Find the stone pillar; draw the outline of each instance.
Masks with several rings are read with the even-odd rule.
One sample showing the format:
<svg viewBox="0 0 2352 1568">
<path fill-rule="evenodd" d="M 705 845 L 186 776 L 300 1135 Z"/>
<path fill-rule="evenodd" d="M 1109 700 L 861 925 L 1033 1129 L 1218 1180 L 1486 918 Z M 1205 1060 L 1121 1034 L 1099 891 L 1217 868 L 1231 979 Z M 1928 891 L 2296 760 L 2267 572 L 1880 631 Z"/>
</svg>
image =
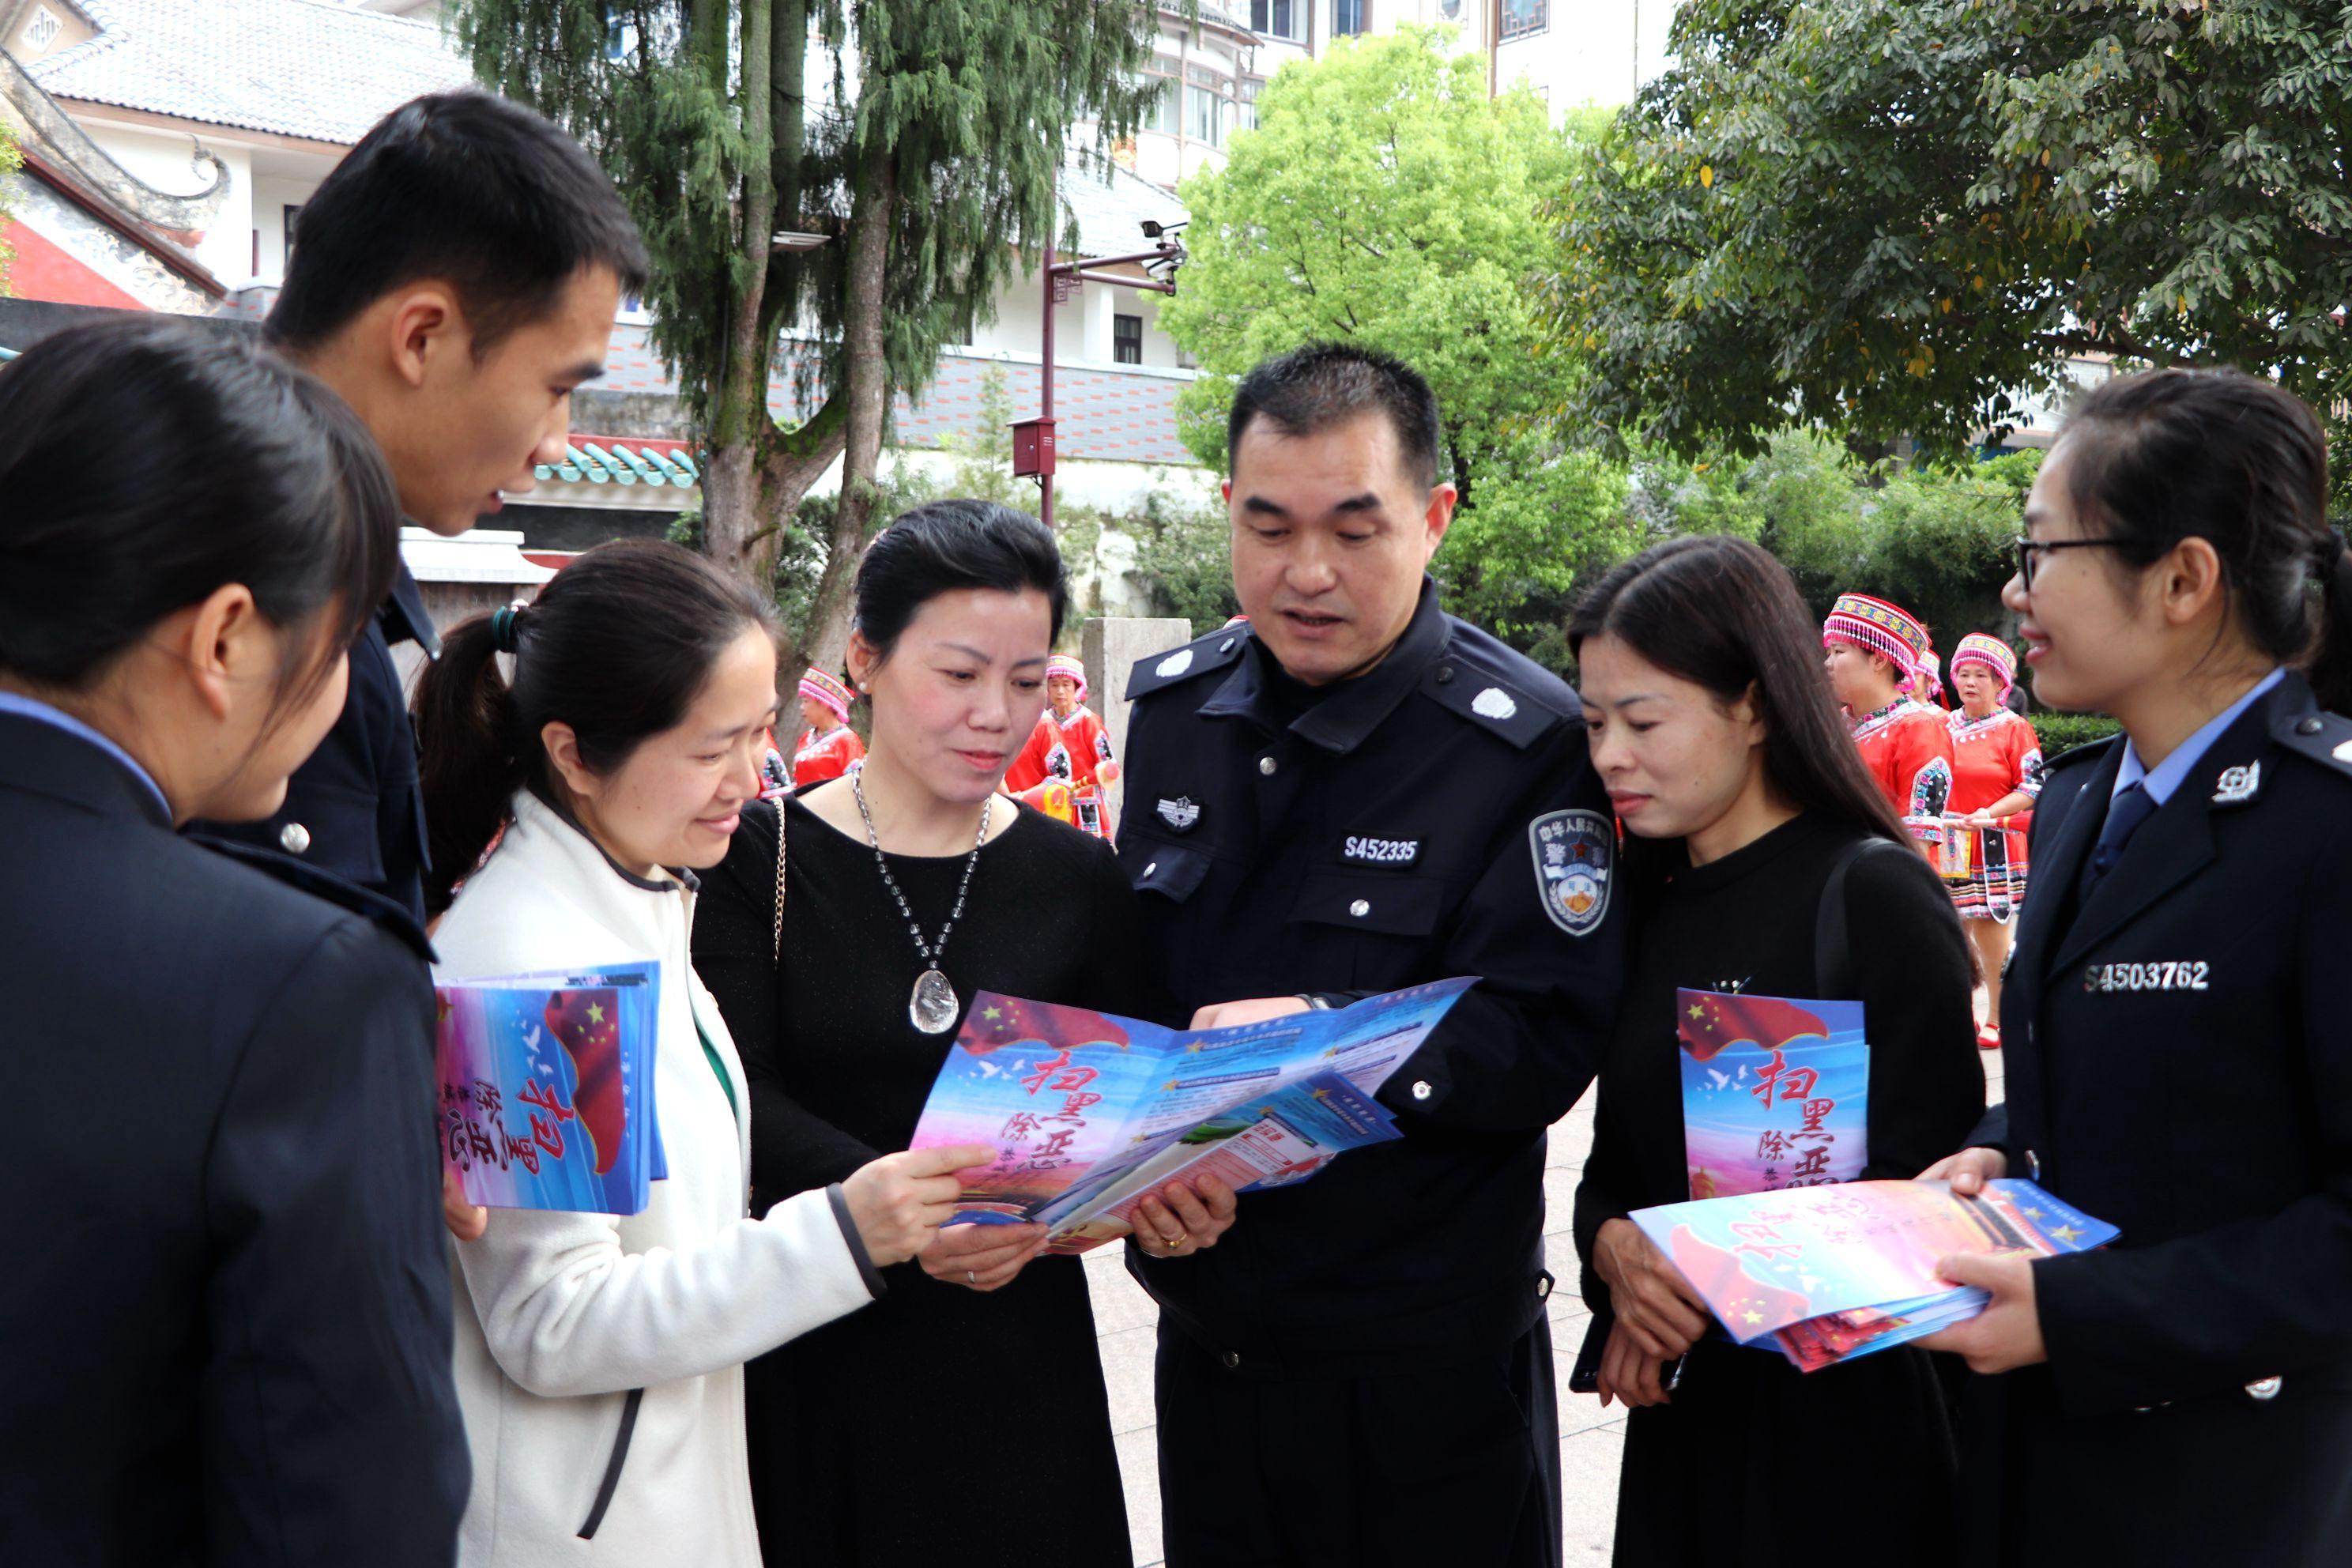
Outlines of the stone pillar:
<svg viewBox="0 0 2352 1568">
<path fill-rule="evenodd" d="M 1192 624 L 1184 618 L 1088 618 L 1081 632 L 1081 659 L 1087 670 L 1091 704 L 1102 718 L 1122 778 L 1104 791 L 1107 825 L 1115 835 L 1123 805 L 1129 705 L 1125 695 L 1129 675 L 1136 662 L 1181 646 L 1192 638 Z"/>
</svg>

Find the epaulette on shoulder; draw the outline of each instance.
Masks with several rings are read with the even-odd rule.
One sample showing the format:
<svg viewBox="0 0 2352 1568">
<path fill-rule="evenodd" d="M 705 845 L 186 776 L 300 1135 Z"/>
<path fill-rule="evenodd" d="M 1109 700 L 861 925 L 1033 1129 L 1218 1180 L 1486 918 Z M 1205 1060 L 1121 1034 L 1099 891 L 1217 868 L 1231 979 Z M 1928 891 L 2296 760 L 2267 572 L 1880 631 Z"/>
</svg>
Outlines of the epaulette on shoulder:
<svg viewBox="0 0 2352 1568">
<path fill-rule="evenodd" d="M 357 887 L 320 868 L 258 846 L 198 833 L 183 835 L 205 848 L 238 861 L 268 876 L 271 879 L 373 921 L 404 942 L 428 963 L 438 962 L 429 938 L 404 907 L 383 896 Z"/>
<path fill-rule="evenodd" d="M 1530 665 L 1528 671 L 1494 668 L 1504 661 L 1483 657 L 1479 650 L 1463 647 L 1457 641 L 1433 664 L 1421 681 L 1422 693 L 1470 722 L 1502 738 L 1516 748 L 1523 751 L 1570 718 L 1575 711 L 1573 696 L 1538 667 Z M 1546 689 L 1546 681 L 1560 689 Z"/>
<path fill-rule="evenodd" d="M 2346 777 L 2352 777 L 2352 720 L 2331 712 L 2318 711 L 2284 717 L 2273 726 L 2272 738 L 2293 752 Z"/>
<path fill-rule="evenodd" d="M 1132 668 L 1125 695 L 1130 702 L 1164 688 L 1228 666 L 1240 657 L 1252 634 L 1245 623 L 1226 625 L 1181 647 L 1139 660 Z"/>
</svg>

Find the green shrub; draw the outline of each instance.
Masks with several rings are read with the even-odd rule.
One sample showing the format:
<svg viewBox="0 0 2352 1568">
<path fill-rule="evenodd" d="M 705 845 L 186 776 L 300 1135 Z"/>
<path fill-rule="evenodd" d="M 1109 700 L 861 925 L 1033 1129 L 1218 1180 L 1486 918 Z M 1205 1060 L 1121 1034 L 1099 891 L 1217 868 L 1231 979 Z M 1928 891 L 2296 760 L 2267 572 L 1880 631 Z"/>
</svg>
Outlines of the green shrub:
<svg viewBox="0 0 2352 1568">
<path fill-rule="evenodd" d="M 2042 711 L 2029 714 L 2045 759 L 2053 759 L 2063 752 L 2105 739 L 2120 731 L 2116 721 L 2101 714 L 2078 714 Z"/>
</svg>

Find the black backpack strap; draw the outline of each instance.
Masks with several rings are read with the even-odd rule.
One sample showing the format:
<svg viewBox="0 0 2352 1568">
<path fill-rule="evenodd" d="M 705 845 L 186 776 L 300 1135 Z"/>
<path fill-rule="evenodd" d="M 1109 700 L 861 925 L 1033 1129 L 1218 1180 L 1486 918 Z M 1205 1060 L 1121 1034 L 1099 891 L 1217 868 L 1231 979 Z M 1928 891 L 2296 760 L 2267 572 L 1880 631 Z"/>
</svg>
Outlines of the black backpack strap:
<svg viewBox="0 0 2352 1568">
<path fill-rule="evenodd" d="M 1866 854 L 1884 847 L 1914 854 L 1910 848 L 1874 836 L 1846 847 L 1834 863 L 1822 890 L 1816 919 L 1816 995 L 1822 999 L 1852 999 L 1854 981 L 1845 887 L 1851 868 Z"/>
</svg>

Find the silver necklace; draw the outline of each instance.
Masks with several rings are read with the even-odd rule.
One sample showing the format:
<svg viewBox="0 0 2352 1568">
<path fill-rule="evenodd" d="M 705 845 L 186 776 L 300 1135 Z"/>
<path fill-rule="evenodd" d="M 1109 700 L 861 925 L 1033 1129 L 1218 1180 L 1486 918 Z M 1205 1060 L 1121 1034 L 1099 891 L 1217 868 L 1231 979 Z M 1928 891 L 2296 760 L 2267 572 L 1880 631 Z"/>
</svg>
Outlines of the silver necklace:
<svg viewBox="0 0 2352 1568">
<path fill-rule="evenodd" d="M 926 966 L 914 984 L 908 1005 L 908 1017 L 917 1030 L 932 1035 L 943 1034 L 953 1026 L 961 1005 L 956 993 L 939 965 L 952 927 L 963 912 L 966 896 L 981 849 L 984 847 L 992 814 L 992 798 L 984 801 L 979 831 L 961 879 L 953 907 L 935 942 L 928 943 L 907 900 L 888 868 L 864 792 L 860 773 L 853 772 L 850 775 L 854 794 L 884 883 L 897 902 Z"/>
</svg>

